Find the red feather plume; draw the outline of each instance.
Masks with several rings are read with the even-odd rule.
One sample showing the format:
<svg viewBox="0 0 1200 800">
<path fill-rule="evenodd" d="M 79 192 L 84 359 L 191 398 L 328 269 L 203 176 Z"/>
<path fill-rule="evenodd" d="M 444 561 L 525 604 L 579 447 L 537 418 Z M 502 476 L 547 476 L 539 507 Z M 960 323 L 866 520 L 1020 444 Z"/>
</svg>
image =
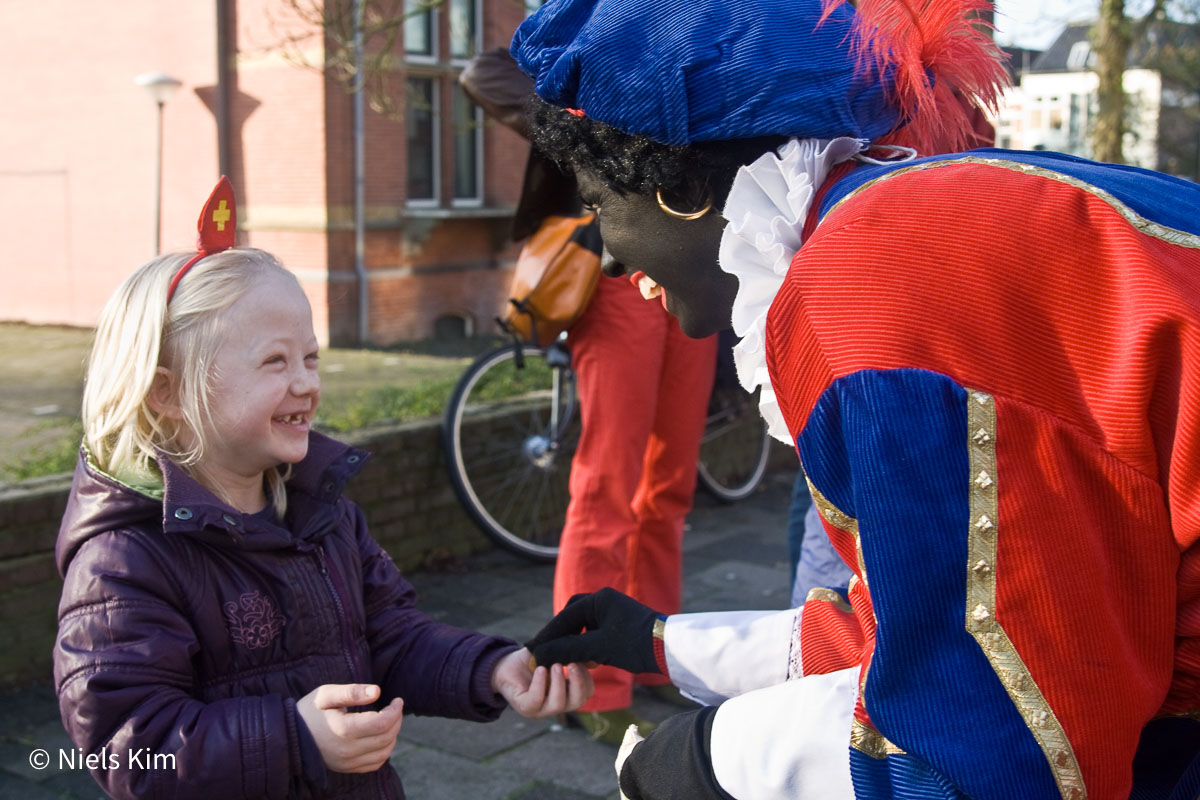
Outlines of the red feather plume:
<svg viewBox="0 0 1200 800">
<path fill-rule="evenodd" d="M 992 27 L 983 15 L 993 7 L 991 0 L 859 0 L 856 5 L 857 34 L 855 42 L 859 72 L 864 75 L 892 75 L 893 102 L 902 111 L 899 126 L 877 142 L 915 147 L 921 155 L 956 151 L 987 143 L 988 136 L 979 129 L 983 110 L 996 110 L 1003 88 L 1011 83 L 1004 62 L 1006 57 L 991 38 Z M 824 17 L 848 0 L 824 0 Z"/>
</svg>

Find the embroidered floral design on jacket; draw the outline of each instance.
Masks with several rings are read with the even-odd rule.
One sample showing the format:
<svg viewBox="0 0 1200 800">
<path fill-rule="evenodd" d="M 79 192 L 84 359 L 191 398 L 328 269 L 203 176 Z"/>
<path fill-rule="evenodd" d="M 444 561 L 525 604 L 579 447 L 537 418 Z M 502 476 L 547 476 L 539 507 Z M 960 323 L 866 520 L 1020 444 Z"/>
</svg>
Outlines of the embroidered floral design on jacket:
<svg viewBox="0 0 1200 800">
<path fill-rule="evenodd" d="M 271 644 L 277 637 L 285 623 L 285 618 L 278 612 L 270 599 L 261 595 L 258 591 L 243 593 L 237 602 L 228 602 L 223 606 L 231 636 L 234 642 L 252 649 L 261 649 Z"/>
</svg>

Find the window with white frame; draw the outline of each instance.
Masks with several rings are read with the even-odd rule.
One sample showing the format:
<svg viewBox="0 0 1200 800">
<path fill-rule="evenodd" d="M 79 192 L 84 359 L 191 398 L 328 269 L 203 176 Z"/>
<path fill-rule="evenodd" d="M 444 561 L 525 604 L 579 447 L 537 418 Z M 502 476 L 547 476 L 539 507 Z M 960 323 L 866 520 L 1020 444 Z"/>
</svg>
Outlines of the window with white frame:
<svg viewBox="0 0 1200 800">
<path fill-rule="evenodd" d="M 433 204 L 438 200 L 439 176 L 437 81 L 430 77 L 410 77 L 407 82 L 406 126 L 407 130 L 407 200 L 413 204 Z"/>
<path fill-rule="evenodd" d="M 453 89 L 454 175 L 454 202 L 461 205 L 476 204 L 482 200 L 481 185 L 482 140 L 483 120 L 481 109 L 471 101 L 461 87 L 456 84 Z"/>
<path fill-rule="evenodd" d="M 479 45 L 478 0 L 450 0 L 449 7 L 450 47 L 452 59 L 464 60 L 472 58 L 478 51 Z"/>
<path fill-rule="evenodd" d="M 406 61 L 410 64 L 406 121 L 407 151 L 407 203 L 417 207 L 469 207 L 482 205 L 484 193 L 484 171 L 483 112 L 467 96 L 458 84 L 457 75 L 466 62 L 481 50 L 482 0 L 404 0 L 410 16 L 406 19 L 405 38 Z M 439 53 L 439 25 L 443 26 Z"/>
<path fill-rule="evenodd" d="M 428 60 L 436 57 L 436 41 L 437 37 L 435 3 L 430 0 L 405 0 L 404 41 L 405 52 L 408 57 Z"/>
</svg>

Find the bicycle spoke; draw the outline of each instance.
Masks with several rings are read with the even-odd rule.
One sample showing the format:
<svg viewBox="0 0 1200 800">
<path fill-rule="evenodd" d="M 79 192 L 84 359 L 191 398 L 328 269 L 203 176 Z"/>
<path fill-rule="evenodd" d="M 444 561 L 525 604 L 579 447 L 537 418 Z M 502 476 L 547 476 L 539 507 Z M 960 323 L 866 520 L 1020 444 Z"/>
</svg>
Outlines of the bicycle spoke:
<svg viewBox="0 0 1200 800">
<path fill-rule="evenodd" d="M 541 506 L 541 500 L 544 495 L 546 483 L 544 473 L 543 478 L 539 483 L 534 500 L 530 503 L 529 524 L 527 531 L 535 534 L 538 530 L 539 511 Z M 531 538 L 527 536 L 524 538 Z"/>
<path fill-rule="evenodd" d="M 575 397 L 574 375 L 568 366 L 550 366 L 542 348 L 526 348 L 523 368 L 517 369 L 511 347 L 492 351 L 480 357 L 466 372 L 447 409 L 444 442 L 452 485 L 470 515 L 491 538 L 512 551 L 541 560 L 554 560 L 569 495 L 568 473 L 578 437 L 578 408 Z M 552 449 L 541 452 L 542 444 Z"/>
<path fill-rule="evenodd" d="M 495 454 L 483 457 L 473 456 L 471 465 L 479 467 L 489 467 L 506 461 L 513 461 L 519 463 L 525 459 L 519 448 L 515 453 L 511 451 L 502 451 Z M 484 474 L 490 474 L 492 470 L 483 470 Z"/>
<path fill-rule="evenodd" d="M 499 423 L 522 439 L 526 438 L 530 435 L 535 434 L 539 434 L 546 430 L 545 426 L 531 425 L 522 425 L 518 418 L 518 414 L 513 413 L 501 414 L 497 412 L 486 421 L 491 424 Z M 468 423 L 464 420 L 463 427 L 465 428 Z"/>
<path fill-rule="evenodd" d="M 509 487 L 526 479 L 533 471 L 532 467 L 527 467 L 523 469 L 517 469 L 509 471 L 501 478 L 499 483 L 491 483 L 487 484 L 490 490 L 490 494 L 501 496 L 506 495 L 511 503 L 519 496 L 519 492 L 508 491 Z"/>
<path fill-rule="evenodd" d="M 752 491 L 761 479 L 769 453 L 764 424 L 757 412 L 757 398 L 739 391 L 714 392 L 701 443 L 699 472 L 701 485 L 719 499 L 729 502 L 745 496 Z"/>
<path fill-rule="evenodd" d="M 508 501 L 505 505 L 504 510 L 501 515 L 494 515 L 499 520 L 506 520 L 510 517 L 510 513 L 514 505 L 521 496 L 522 493 L 518 491 L 511 491 L 507 493 L 508 497 Z M 525 472 L 515 476 L 515 478 L 523 480 L 529 477 L 529 473 Z M 505 486 L 511 483 L 512 479 L 504 483 Z"/>
</svg>

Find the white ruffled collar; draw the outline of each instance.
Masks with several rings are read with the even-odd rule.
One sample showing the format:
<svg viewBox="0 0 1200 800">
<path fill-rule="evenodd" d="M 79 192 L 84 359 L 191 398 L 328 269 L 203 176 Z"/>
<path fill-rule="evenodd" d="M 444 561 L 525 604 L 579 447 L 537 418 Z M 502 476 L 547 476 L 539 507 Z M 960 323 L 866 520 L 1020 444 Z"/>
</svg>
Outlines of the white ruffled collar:
<svg viewBox="0 0 1200 800">
<path fill-rule="evenodd" d="M 740 280 L 732 311 L 733 331 L 742 339 L 733 352 L 739 382 L 749 393 L 761 386 L 759 409 L 773 438 L 793 444 L 770 382 L 766 361 L 765 332 L 768 311 L 801 244 L 801 236 L 810 205 L 832 168 L 865 150 L 867 142 L 845 137 L 832 140 L 793 139 L 773 153 L 767 153 L 738 171 L 722 213 L 729 223 L 723 232 L 718 261 L 722 269 Z"/>
</svg>

